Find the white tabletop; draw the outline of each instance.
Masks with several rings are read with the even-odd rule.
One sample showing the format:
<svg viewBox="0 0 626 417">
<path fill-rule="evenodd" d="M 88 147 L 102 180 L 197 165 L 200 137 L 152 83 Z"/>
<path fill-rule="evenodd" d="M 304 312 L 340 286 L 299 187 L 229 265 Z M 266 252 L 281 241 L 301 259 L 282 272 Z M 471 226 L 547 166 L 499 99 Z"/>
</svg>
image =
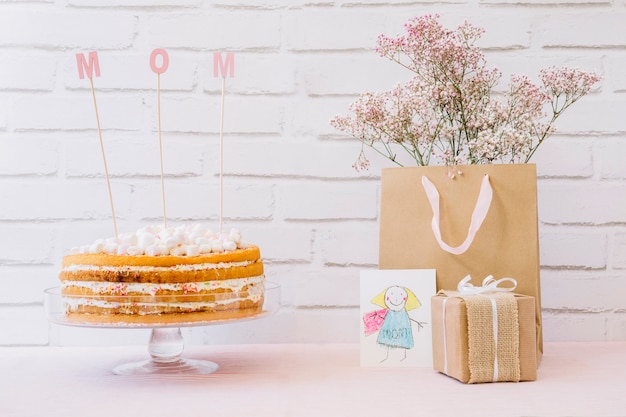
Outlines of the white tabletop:
<svg viewBox="0 0 626 417">
<path fill-rule="evenodd" d="M 121 376 L 112 374 L 113 367 L 123 363 L 147 358 L 147 349 L 140 347 L 0 347 L 0 417 L 145 416 L 349 416 L 437 416 L 441 417 L 478 416 L 568 416 L 605 417 L 626 416 L 626 342 L 594 343 L 547 343 L 537 382 L 466 385 L 427 368 L 363 368 L 359 366 L 359 345 L 264 345 L 188 346 L 183 355 L 188 358 L 207 359 L 220 363 L 221 368 L 217 373 L 200 376 L 169 375 L 163 376 Z"/>
</svg>

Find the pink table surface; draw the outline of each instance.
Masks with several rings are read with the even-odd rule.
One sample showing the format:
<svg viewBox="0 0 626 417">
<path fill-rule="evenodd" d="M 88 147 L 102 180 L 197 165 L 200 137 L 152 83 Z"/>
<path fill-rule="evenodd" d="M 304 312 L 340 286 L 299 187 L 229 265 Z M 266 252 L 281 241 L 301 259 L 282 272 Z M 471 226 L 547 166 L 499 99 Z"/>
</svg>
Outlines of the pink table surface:
<svg viewBox="0 0 626 417">
<path fill-rule="evenodd" d="M 0 417 L 27 416 L 121 416 L 273 416 L 374 416 L 378 417 L 451 416 L 506 416 L 626 417 L 626 342 L 592 343 L 547 343 L 537 379 L 533 382 L 466 385 L 426 368 L 363 368 L 359 366 L 359 345 L 243 345 L 187 346 L 184 357 L 213 360 L 222 366 L 217 373 L 201 376 L 119 376 L 111 374 L 111 369 L 121 363 L 146 359 L 147 349 L 140 347 L 0 347 Z"/>
</svg>

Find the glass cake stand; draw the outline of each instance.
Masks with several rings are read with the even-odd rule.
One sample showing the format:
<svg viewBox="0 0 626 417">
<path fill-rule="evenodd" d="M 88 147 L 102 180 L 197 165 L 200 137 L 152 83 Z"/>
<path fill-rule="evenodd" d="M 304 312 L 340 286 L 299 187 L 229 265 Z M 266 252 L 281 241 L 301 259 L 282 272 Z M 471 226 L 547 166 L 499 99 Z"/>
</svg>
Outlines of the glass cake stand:
<svg viewBox="0 0 626 417">
<path fill-rule="evenodd" d="M 183 359 L 184 342 L 181 331 L 182 327 L 204 326 L 260 319 L 275 313 L 280 308 L 280 284 L 266 282 L 262 307 L 233 309 L 209 313 L 194 313 L 171 315 L 126 315 L 122 314 L 98 315 L 84 313 L 67 315 L 67 306 L 72 303 L 72 298 L 82 298 L 81 303 L 96 305 L 104 303 L 116 307 L 123 303 L 130 303 L 133 307 L 142 306 L 149 309 L 151 304 L 161 302 L 183 306 L 190 302 L 216 302 L 225 301 L 225 295 L 211 296 L 212 300 L 207 300 L 207 295 L 190 294 L 171 296 L 62 296 L 60 286 L 44 290 L 44 305 L 49 322 L 61 325 L 97 328 L 135 328 L 152 329 L 148 345 L 149 359 L 143 361 L 124 364 L 113 369 L 113 374 L 126 375 L 155 374 L 211 374 L 219 369 L 219 364 L 206 360 Z M 228 293 L 229 298 L 245 298 L 249 293 Z"/>
</svg>

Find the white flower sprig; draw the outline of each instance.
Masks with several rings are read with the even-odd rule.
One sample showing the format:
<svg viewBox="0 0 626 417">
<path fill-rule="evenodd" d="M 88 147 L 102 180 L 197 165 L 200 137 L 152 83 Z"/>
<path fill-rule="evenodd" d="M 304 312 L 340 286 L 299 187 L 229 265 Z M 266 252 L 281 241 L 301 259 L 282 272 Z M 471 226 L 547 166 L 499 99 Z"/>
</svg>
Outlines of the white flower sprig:
<svg viewBox="0 0 626 417">
<path fill-rule="evenodd" d="M 447 165 L 502 163 L 527 163 L 538 148 L 554 131 L 554 122 L 571 105 L 589 92 L 592 86 L 601 79 L 596 73 L 563 67 L 540 70 L 541 87 L 533 84 L 527 76 L 512 75 L 508 91 L 502 96 L 495 95 L 492 90 L 502 76 L 500 70 L 487 68 L 484 53 L 474 44 L 485 31 L 466 22 L 453 31 L 445 29 L 438 21 L 439 15 L 412 18 L 405 26 L 407 35 L 391 38 L 381 34 L 378 38 L 377 51 L 380 55 L 400 64 L 415 74 L 411 80 L 382 93 L 365 92 L 348 108 L 353 115 L 335 117 L 330 121 L 332 126 L 351 135 L 398 165 L 396 151 L 398 147 L 410 155 L 417 165 L 430 165 L 432 155 L 439 158 Z M 369 163 L 362 149 L 354 166 L 357 170 L 368 169 Z"/>
</svg>

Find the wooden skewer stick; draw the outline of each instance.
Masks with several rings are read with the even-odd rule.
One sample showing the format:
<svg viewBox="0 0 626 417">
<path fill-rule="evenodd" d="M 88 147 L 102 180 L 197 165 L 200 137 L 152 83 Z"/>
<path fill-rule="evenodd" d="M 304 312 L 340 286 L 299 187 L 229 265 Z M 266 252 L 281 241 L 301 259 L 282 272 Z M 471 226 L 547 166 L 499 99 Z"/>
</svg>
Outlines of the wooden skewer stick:
<svg viewBox="0 0 626 417">
<path fill-rule="evenodd" d="M 224 107 L 226 83 L 227 74 L 230 78 L 234 76 L 234 54 L 231 52 L 226 54 L 226 60 L 224 61 L 222 54 L 217 51 L 214 55 L 214 77 L 222 76 L 221 99 L 220 124 L 219 133 L 220 146 L 219 163 L 219 233 L 221 234 L 223 230 L 223 159 L 224 161 L 223 152 L 224 112 Z"/>
<path fill-rule="evenodd" d="M 157 73 L 157 108 L 158 130 L 160 161 L 161 188 L 162 199 L 163 215 L 163 220 L 164 228 L 167 228 L 166 198 L 165 197 L 164 173 L 163 156 L 162 136 L 161 123 L 161 102 L 160 73 Z"/>
<path fill-rule="evenodd" d="M 223 158 L 223 141 L 224 111 L 225 87 L 226 79 L 224 76 L 222 79 L 221 103 L 220 122 L 219 139 L 220 137 L 219 172 L 219 233 L 222 234 L 223 224 Z"/>
<path fill-rule="evenodd" d="M 100 145 L 104 166 L 105 175 L 107 184 L 109 198 L 113 224 L 115 236 L 116 240 L 118 237 L 118 232 L 115 212 L 112 194 L 110 179 L 106 157 L 103 143 L 102 134 L 99 115 L 94 86 L 93 79 L 92 77 L 89 77 L 95 112 Z"/>
<path fill-rule="evenodd" d="M 83 80 L 86 74 L 90 81 L 91 90 L 95 112 L 98 133 L 102 157 L 103 159 L 105 175 L 108 191 L 109 198 L 115 237 L 117 240 L 118 236 L 118 232 L 115 212 L 111 188 L 110 179 L 102 137 L 102 133 L 93 79 L 94 73 L 98 78 L 100 75 L 100 69 L 97 51 L 90 51 L 87 59 L 83 53 L 76 54 L 76 59 L 78 70 L 78 77 Z"/>
<path fill-rule="evenodd" d="M 161 48 L 157 48 L 152 51 L 150 58 L 150 64 L 151 68 L 157 75 L 157 120 L 159 145 L 160 165 L 161 187 L 163 214 L 163 220 L 164 228 L 167 228 L 166 197 L 165 199 L 164 171 L 162 138 L 161 119 L 161 73 L 165 72 L 169 65 L 169 57 L 166 51 Z M 157 64 L 156 60 L 158 56 L 162 56 L 162 62 L 160 66 Z"/>
</svg>

